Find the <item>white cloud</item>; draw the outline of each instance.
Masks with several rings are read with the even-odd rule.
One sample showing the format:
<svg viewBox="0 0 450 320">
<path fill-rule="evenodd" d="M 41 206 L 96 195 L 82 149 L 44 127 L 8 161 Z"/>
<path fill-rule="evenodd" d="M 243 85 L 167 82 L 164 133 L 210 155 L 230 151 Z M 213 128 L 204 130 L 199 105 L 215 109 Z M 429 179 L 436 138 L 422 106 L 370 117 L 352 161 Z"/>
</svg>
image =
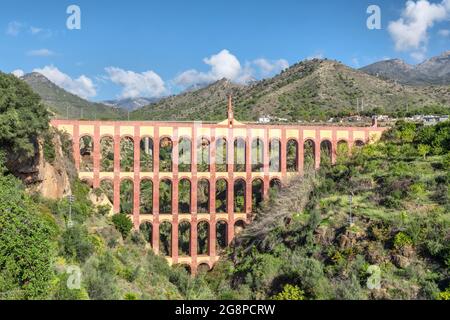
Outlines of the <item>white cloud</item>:
<svg viewBox="0 0 450 320">
<path fill-rule="evenodd" d="M 286 69 L 290 66 L 287 60 L 283 59 L 282 59 L 271 61 L 261 58 L 253 61 L 253 64 L 259 68 L 262 75 L 268 76 Z"/>
<path fill-rule="evenodd" d="M 272 61 L 260 58 L 250 62 L 246 62 L 243 68 L 237 57 L 225 49 L 208 58 L 204 58 L 203 62 L 210 67 L 209 71 L 205 72 L 198 71 L 194 69 L 188 70 L 178 75 L 173 81 L 176 85 L 185 88 L 196 84 L 209 83 L 225 78 L 237 83 L 246 83 L 252 80 L 256 77 L 266 77 L 274 74 L 286 69 L 289 65 L 287 61 L 283 59 Z"/>
<path fill-rule="evenodd" d="M 436 23 L 443 21 L 450 17 L 450 0 L 443 0 L 439 3 L 431 3 L 427 0 L 420 0 L 416 1 L 408 0 L 399 20 L 389 22 L 388 30 L 395 43 L 395 47 L 397 51 L 412 51 L 412 57 L 420 61 L 426 54 L 429 36 L 429 29 L 433 27 Z"/>
<path fill-rule="evenodd" d="M 46 57 L 54 55 L 54 52 L 48 49 L 43 48 L 45 49 L 32 50 L 27 52 L 27 55 L 32 56 L 42 57 Z"/>
<path fill-rule="evenodd" d="M 31 26 L 30 28 L 30 32 L 34 35 L 41 33 L 43 30 L 42 28 L 38 28 L 38 27 Z"/>
<path fill-rule="evenodd" d="M 121 69 L 116 67 L 108 67 L 104 69 L 108 75 L 108 79 L 114 83 L 123 87 L 121 98 L 152 97 L 160 97 L 167 93 L 164 81 L 162 80 L 160 76 L 153 71 L 147 71 L 142 73 L 138 73 Z"/>
<path fill-rule="evenodd" d="M 443 37 L 446 37 L 450 36 L 450 30 L 448 29 L 440 29 L 438 32 L 439 35 Z"/>
<path fill-rule="evenodd" d="M 68 75 L 62 72 L 57 68 L 52 65 L 43 67 L 42 69 L 35 69 L 32 71 L 40 73 L 57 85 L 62 88 L 69 92 L 79 96 L 83 98 L 90 98 L 96 96 L 97 92 L 92 80 L 84 75 L 82 75 L 76 79 L 73 79 Z"/>
<path fill-rule="evenodd" d="M 23 26 L 23 24 L 19 22 L 15 21 L 13 21 L 9 23 L 6 30 L 6 34 L 12 36 L 16 36 L 20 33 Z"/>
<path fill-rule="evenodd" d="M 12 74 L 19 78 L 23 76 L 25 75 L 23 74 L 25 74 L 23 70 L 19 69 L 15 70 L 10 73 Z"/>
</svg>

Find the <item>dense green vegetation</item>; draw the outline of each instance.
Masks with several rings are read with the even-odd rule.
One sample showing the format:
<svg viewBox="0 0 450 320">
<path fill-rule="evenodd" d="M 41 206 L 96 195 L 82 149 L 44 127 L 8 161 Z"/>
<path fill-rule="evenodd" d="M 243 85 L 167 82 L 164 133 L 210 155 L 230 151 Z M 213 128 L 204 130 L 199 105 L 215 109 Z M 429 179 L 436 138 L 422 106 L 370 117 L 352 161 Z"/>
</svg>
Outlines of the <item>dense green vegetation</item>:
<svg viewBox="0 0 450 320">
<path fill-rule="evenodd" d="M 450 122 L 432 127 L 422 127 L 409 123 L 399 123 L 394 129 L 387 132 L 379 143 L 367 146 L 356 152 L 351 159 L 340 157 L 337 166 L 324 167 L 318 175 L 307 175 L 279 194 L 248 229 L 237 239 L 228 256 L 208 275 L 220 298 L 331 299 L 448 299 L 450 256 L 450 244 L 448 240 L 450 229 Z M 370 290 L 367 283 L 376 283 L 380 276 L 380 289 Z M 352 194 L 352 204 L 348 201 Z"/>
</svg>

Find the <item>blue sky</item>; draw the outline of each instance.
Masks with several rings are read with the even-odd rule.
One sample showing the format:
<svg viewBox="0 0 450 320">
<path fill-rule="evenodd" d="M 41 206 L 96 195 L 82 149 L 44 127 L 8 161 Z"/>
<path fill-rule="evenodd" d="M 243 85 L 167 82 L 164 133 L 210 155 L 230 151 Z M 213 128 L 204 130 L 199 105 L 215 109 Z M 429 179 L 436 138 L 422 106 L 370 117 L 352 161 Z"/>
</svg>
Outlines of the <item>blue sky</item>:
<svg viewBox="0 0 450 320">
<path fill-rule="evenodd" d="M 262 0 L 166 1 L 48 0 L 34 1 L 2 1 L 0 16 L 0 70 L 7 72 L 26 73 L 35 70 L 42 72 L 57 84 L 72 92 L 93 100 L 141 96 L 155 97 L 176 93 L 196 83 L 213 81 L 224 76 L 240 83 L 273 75 L 287 66 L 307 58 L 324 57 L 338 60 L 353 67 L 360 67 L 385 58 L 401 58 L 412 64 L 450 49 L 450 0 L 414 0 L 407 5 L 404 0 L 320 0 L 310 1 L 288 0 L 266 1 Z M 81 30 L 70 30 L 66 28 L 67 8 L 72 3 L 81 8 Z M 369 30 L 365 23 L 369 16 L 366 12 L 369 5 L 378 5 L 381 10 L 381 30 Z"/>
</svg>

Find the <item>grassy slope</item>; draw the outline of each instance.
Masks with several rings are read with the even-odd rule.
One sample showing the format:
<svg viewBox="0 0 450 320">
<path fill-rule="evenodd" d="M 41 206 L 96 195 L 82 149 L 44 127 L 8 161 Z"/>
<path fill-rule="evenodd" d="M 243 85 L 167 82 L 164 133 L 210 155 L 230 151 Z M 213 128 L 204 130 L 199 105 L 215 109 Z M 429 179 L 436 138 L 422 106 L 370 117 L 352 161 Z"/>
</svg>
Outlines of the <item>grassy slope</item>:
<svg viewBox="0 0 450 320">
<path fill-rule="evenodd" d="M 399 85 L 391 81 L 386 81 L 366 74 L 360 71 L 352 69 L 334 61 L 322 60 L 300 62 L 273 78 L 260 81 L 247 86 L 237 86 L 222 80 L 206 88 L 172 97 L 167 98 L 133 112 L 132 117 L 136 119 L 169 120 L 223 120 L 226 115 L 226 96 L 229 91 L 234 94 L 236 118 L 243 120 L 256 120 L 259 116 L 267 114 L 292 120 L 326 119 L 341 112 L 351 114 L 356 112 L 357 98 L 364 98 L 365 110 L 378 108 L 380 112 L 389 112 L 411 110 L 418 108 L 440 105 L 450 106 L 450 88 L 445 86 L 423 87 L 412 87 Z"/>
</svg>

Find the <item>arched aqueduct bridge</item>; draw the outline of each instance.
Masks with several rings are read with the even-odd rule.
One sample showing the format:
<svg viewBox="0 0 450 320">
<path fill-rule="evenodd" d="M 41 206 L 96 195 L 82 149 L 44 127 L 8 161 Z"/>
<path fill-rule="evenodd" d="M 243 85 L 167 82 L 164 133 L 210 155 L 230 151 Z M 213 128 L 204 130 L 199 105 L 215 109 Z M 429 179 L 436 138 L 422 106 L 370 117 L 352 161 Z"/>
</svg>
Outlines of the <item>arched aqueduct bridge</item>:
<svg viewBox="0 0 450 320">
<path fill-rule="evenodd" d="M 131 216 L 135 228 L 144 232 L 155 253 L 165 255 L 170 263 L 187 265 L 193 274 L 200 268 L 211 268 L 218 259 L 218 253 L 231 242 L 235 234 L 251 221 L 252 213 L 263 199 L 267 198 L 271 188 L 276 188 L 287 182 L 291 176 L 301 174 L 308 162 L 319 168 L 322 160 L 334 163 L 339 152 L 346 153 L 354 147 L 379 139 L 385 128 L 378 128 L 375 122 L 372 127 L 355 127 L 245 124 L 234 120 L 231 99 L 228 106 L 228 119 L 220 123 L 129 121 L 91 121 L 53 120 L 52 125 L 58 129 L 67 132 L 72 138 L 75 162 L 81 180 L 88 182 L 95 188 L 101 188 L 107 193 L 115 212 L 124 212 Z"/>
</svg>

